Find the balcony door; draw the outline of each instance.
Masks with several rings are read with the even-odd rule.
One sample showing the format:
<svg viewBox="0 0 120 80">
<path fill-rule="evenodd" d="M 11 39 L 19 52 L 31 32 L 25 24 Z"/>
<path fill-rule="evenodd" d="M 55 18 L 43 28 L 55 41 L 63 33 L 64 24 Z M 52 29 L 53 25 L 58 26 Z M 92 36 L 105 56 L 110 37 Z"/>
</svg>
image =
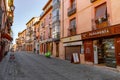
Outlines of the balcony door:
<svg viewBox="0 0 120 80">
<path fill-rule="evenodd" d="M 109 26 L 108 25 L 108 21 L 107 10 L 107 6 L 105 2 L 104 4 L 102 4 L 96 7 L 95 10 L 95 17 L 96 29 L 100 29 L 101 28 Z"/>
<path fill-rule="evenodd" d="M 69 36 L 72 36 L 76 35 L 76 18 L 75 18 L 71 20 L 70 21 L 70 25 L 68 31 L 69 29 Z"/>
</svg>

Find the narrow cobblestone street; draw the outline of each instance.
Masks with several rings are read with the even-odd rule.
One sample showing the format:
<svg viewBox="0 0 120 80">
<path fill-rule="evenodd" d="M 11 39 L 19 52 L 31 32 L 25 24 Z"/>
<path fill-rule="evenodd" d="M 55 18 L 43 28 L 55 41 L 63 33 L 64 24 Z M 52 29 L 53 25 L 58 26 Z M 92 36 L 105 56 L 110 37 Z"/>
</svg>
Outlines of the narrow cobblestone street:
<svg viewBox="0 0 120 80">
<path fill-rule="evenodd" d="M 28 54 L 24 52 L 20 52 L 15 54 L 15 60 L 10 61 L 9 57 L 11 53 L 8 54 L 3 60 L 0 64 L 0 80 L 120 80 L 120 73 L 111 70 L 98 68 L 93 66 L 87 65 L 76 64 L 72 64 L 68 61 L 52 58 L 47 58 L 41 55 L 33 54 L 28 53 Z"/>
</svg>

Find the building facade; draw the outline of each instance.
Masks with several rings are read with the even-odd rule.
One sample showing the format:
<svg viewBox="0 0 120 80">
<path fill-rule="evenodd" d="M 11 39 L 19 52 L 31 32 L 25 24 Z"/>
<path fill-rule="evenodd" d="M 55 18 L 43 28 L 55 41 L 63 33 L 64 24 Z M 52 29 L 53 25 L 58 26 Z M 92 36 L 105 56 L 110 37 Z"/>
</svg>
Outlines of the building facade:
<svg viewBox="0 0 120 80">
<path fill-rule="evenodd" d="M 59 57 L 60 53 L 60 49 L 59 51 L 60 47 L 60 0 L 52 0 L 52 8 L 53 6 L 52 13 L 52 32 L 53 46 L 53 56 L 58 57 Z"/>
<path fill-rule="evenodd" d="M 38 18 L 37 17 L 33 17 L 33 18 L 29 20 L 26 24 L 27 27 L 26 32 L 26 49 L 27 51 L 31 51 L 34 52 L 35 50 L 35 37 L 36 39 L 35 33 L 35 29 L 34 25 L 36 22 L 37 20 L 38 22 Z"/>
<path fill-rule="evenodd" d="M 24 30 L 23 31 L 18 33 L 18 37 L 16 41 L 17 43 L 18 51 L 26 51 L 26 40 L 25 42 L 26 38 L 26 29 Z"/>
<path fill-rule="evenodd" d="M 15 9 L 14 5 L 14 1 L 12 0 L 0 0 L 0 62 L 4 56 L 5 55 L 6 55 L 9 50 L 10 45 L 12 40 L 13 40 L 12 37 L 12 32 L 11 27 L 13 22 L 14 14 L 14 9 Z"/>
<path fill-rule="evenodd" d="M 40 37 L 40 20 L 39 22 L 40 17 L 39 16 L 34 24 L 34 43 L 35 53 L 39 54 L 40 52 L 40 43 L 39 45 Z"/>
<path fill-rule="evenodd" d="M 63 48 L 62 49 L 64 50 L 61 50 L 65 52 L 62 53 L 64 54 L 64 58 L 67 60 L 70 60 L 71 62 L 71 57 L 73 53 L 78 53 L 80 57 L 80 62 L 83 63 L 84 63 L 84 54 L 81 53 L 84 53 L 82 49 L 83 49 L 83 44 L 81 36 L 81 34 L 83 30 L 80 30 L 83 28 L 80 28 L 80 22 L 81 24 L 80 19 L 81 21 L 80 17 L 83 15 L 80 15 L 80 12 L 81 10 L 78 4 L 80 4 L 82 3 L 78 1 L 80 0 L 61 0 L 61 16 L 62 14 L 61 19 L 61 40 Z"/>
<path fill-rule="evenodd" d="M 117 0 L 117 2 L 112 0 L 94 0 L 91 2 L 87 4 L 90 5 L 90 9 L 92 9 L 88 12 L 91 13 L 91 18 L 88 19 L 88 21 L 92 20 L 91 21 L 89 25 L 91 26 L 85 26 L 89 29 L 83 32 L 82 35 L 82 39 L 84 44 L 84 48 L 85 60 L 86 62 L 90 62 L 94 64 L 102 64 L 108 67 L 119 68 L 120 64 L 120 59 L 119 54 L 120 50 L 118 49 L 120 45 L 119 41 L 120 39 L 120 27 L 119 29 L 120 24 L 119 16 L 120 11 L 116 12 L 120 7 L 119 5 L 120 1 Z"/>
<path fill-rule="evenodd" d="M 47 52 L 51 52 L 52 54 L 53 51 L 52 46 L 53 48 L 52 41 L 52 0 L 49 0 L 43 8 L 43 12 L 40 16 L 40 52 L 41 54 L 45 54 Z"/>
<path fill-rule="evenodd" d="M 119 53 L 120 50 L 118 49 L 120 45 L 119 44 L 119 31 L 119 26 L 120 22 L 119 17 L 120 16 L 119 13 L 118 9 L 120 8 L 119 3 L 120 1 L 117 0 L 117 2 L 112 0 L 87 0 L 89 1 L 81 0 L 61 0 L 61 29 L 60 27 L 61 33 L 61 42 L 63 43 L 63 47 L 61 47 L 62 50 L 66 60 L 71 60 L 71 55 L 74 53 L 79 53 L 80 55 L 80 62 L 83 63 L 97 64 L 101 64 L 105 66 L 111 67 L 118 68 L 120 64 Z"/>
</svg>

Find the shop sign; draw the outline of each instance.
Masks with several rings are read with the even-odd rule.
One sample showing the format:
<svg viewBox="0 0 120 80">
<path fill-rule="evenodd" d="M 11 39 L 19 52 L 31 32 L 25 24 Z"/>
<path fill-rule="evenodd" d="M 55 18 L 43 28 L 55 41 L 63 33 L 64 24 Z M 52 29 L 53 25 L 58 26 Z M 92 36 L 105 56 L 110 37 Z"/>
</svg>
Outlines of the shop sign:
<svg viewBox="0 0 120 80">
<path fill-rule="evenodd" d="M 108 34 L 110 34 L 110 32 L 109 28 L 105 28 L 107 29 L 104 29 L 93 31 L 85 33 L 82 34 L 82 39 L 92 38 L 102 36 Z"/>
<path fill-rule="evenodd" d="M 86 39 L 95 38 L 102 37 L 115 35 L 120 34 L 120 24 L 118 25 L 112 26 L 100 29 L 96 30 L 83 33 L 82 33 L 81 37 L 82 35 L 82 39 Z"/>
<path fill-rule="evenodd" d="M 64 43 L 63 46 L 70 46 L 79 45 L 83 45 L 82 41 L 78 41 L 80 42 L 74 42 L 68 43 Z"/>
<path fill-rule="evenodd" d="M 81 35 L 77 35 L 75 36 L 64 38 L 62 40 L 63 43 L 68 42 L 76 41 L 81 40 Z"/>
</svg>

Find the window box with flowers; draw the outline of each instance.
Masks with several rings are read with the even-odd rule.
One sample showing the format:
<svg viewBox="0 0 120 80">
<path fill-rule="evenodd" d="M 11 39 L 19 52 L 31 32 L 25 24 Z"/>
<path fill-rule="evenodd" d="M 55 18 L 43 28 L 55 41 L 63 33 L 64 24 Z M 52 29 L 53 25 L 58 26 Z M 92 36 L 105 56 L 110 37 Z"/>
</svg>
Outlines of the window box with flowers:
<svg viewBox="0 0 120 80">
<path fill-rule="evenodd" d="M 96 25 L 97 24 L 100 24 L 107 21 L 108 20 L 106 16 L 99 18 L 95 20 Z"/>
</svg>

